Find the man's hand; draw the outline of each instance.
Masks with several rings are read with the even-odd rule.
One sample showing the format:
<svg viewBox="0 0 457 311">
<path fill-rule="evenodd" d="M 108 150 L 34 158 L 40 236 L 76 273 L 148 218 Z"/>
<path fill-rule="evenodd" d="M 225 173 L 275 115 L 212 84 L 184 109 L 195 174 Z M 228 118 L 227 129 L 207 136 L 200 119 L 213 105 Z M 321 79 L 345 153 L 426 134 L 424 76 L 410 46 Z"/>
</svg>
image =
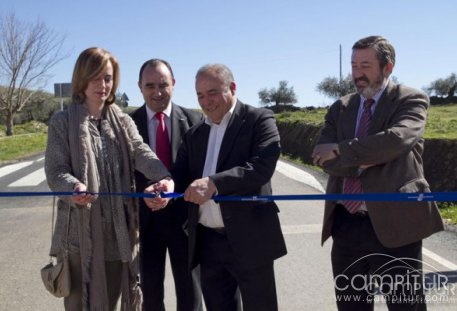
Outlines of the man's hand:
<svg viewBox="0 0 457 311">
<path fill-rule="evenodd" d="M 216 187 L 212 180 L 208 176 L 200 179 L 195 180 L 189 185 L 184 194 L 184 198 L 186 201 L 194 203 L 200 205 L 211 199 L 216 192 Z"/>
<path fill-rule="evenodd" d="M 173 180 L 169 178 L 165 178 L 156 183 L 149 186 L 143 191 L 146 193 L 152 193 L 157 194 L 161 192 L 174 192 L 174 184 Z M 162 198 L 158 196 L 154 198 L 143 198 L 146 204 L 152 211 L 156 211 L 162 209 L 167 206 L 170 199 L 168 198 Z"/>
<path fill-rule="evenodd" d="M 326 144 L 322 144 L 316 145 L 314 149 L 312 154 L 313 160 L 313 164 L 316 165 L 322 166 L 326 161 L 331 160 L 335 158 L 339 155 L 339 151 L 338 144 L 334 143 L 330 143 Z"/>
</svg>

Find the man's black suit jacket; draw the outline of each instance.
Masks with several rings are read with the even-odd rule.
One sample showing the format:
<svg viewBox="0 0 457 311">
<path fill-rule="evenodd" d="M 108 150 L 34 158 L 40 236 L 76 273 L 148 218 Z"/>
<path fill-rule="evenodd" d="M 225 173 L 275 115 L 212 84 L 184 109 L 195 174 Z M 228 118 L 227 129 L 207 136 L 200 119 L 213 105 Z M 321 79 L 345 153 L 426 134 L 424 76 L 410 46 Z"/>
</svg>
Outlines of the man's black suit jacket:
<svg viewBox="0 0 457 311">
<path fill-rule="evenodd" d="M 216 174 L 210 176 L 217 188 L 219 195 L 268 195 L 272 193 L 270 180 L 274 172 L 280 153 L 280 140 L 273 113 L 270 110 L 255 108 L 238 101 L 230 120 L 223 139 L 217 163 Z M 275 202 L 221 202 L 220 206 L 228 240 L 240 264 L 245 267 L 255 267 L 271 261 L 287 253 L 284 239 L 281 230 L 278 215 L 279 210 Z M 180 147 L 173 172 L 177 190 L 181 192 L 194 180 L 202 177 L 206 155 L 210 126 L 203 121 L 187 132 Z M 198 212 L 199 206 L 191 204 L 189 212 L 189 262 L 191 268 L 199 263 L 197 239 Z"/>
</svg>

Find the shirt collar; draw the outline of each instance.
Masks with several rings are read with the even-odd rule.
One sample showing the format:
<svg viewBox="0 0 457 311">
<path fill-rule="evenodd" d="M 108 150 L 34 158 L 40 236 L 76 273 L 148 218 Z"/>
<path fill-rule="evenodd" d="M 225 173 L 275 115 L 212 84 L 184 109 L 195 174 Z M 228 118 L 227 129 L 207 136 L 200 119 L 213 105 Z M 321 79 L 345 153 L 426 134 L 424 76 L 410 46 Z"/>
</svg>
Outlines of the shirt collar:
<svg viewBox="0 0 457 311">
<path fill-rule="evenodd" d="M 148 122 L 149 121 L 151 121 L 154 117 L 156 113 L 156 112 L 151 109 L 147 104 L 145 104 L 147 115 Z M 172 102 L 169 103 L 169 104 L 163 112 L 169 119 L 171 115 L 172 106 Z"/>
</svg>

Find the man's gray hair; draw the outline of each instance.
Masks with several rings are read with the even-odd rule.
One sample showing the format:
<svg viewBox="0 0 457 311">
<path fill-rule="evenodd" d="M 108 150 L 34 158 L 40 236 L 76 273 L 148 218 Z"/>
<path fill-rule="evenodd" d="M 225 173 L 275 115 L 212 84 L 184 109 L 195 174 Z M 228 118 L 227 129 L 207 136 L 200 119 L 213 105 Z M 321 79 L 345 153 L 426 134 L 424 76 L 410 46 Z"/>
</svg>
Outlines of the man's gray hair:
<svg viewBox="0 0 457 311">
<path fill-rule="evenodd" d="M 234 77 L 232 72 L 231 71 L 226 65 L 220 64 L 207 64 L 203 66 L 197 71 L 196 78 L 197 80 L 199 76 L 210 75 L 214 75 L 218 77 L 223 82 L 226 87 L 229 87 L 232 81 L 233 82 L 234 81 Z"/>
</svg>

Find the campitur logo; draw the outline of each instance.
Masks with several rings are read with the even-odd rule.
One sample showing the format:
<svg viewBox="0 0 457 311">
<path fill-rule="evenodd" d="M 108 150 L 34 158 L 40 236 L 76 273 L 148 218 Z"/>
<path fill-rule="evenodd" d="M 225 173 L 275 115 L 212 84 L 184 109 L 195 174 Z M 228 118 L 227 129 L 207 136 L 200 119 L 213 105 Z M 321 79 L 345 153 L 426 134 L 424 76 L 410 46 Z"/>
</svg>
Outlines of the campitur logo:
<svg viewBox="0 0 457 311">
<path fill-rule="evenodd" d="M 411 303 L 419 302 L 436 303 L 453 303 L 457 304 L 457 271 L 441 271 L 432 265 L 412 258 L 397 258 L 386 254 L 378 253 L 374 253 L 362 257 L 350 265 L 340 274 L 334 277 L 334 285 L 337 292 L 336 300 L 343 301 L 360 301 L 365 298 L 370 302 Z M 368 275 L 364 274 L 354 273 L 354 271 L 359 271 L 361 265 L 367 265 L 367 262 L 383 262 L 384 264 Z M 358 293 L 361 295 L 347 295 L 347 292 Z M 417 269 L 418 263 L 422 263 L 422 270 Z"/>
</svg>

